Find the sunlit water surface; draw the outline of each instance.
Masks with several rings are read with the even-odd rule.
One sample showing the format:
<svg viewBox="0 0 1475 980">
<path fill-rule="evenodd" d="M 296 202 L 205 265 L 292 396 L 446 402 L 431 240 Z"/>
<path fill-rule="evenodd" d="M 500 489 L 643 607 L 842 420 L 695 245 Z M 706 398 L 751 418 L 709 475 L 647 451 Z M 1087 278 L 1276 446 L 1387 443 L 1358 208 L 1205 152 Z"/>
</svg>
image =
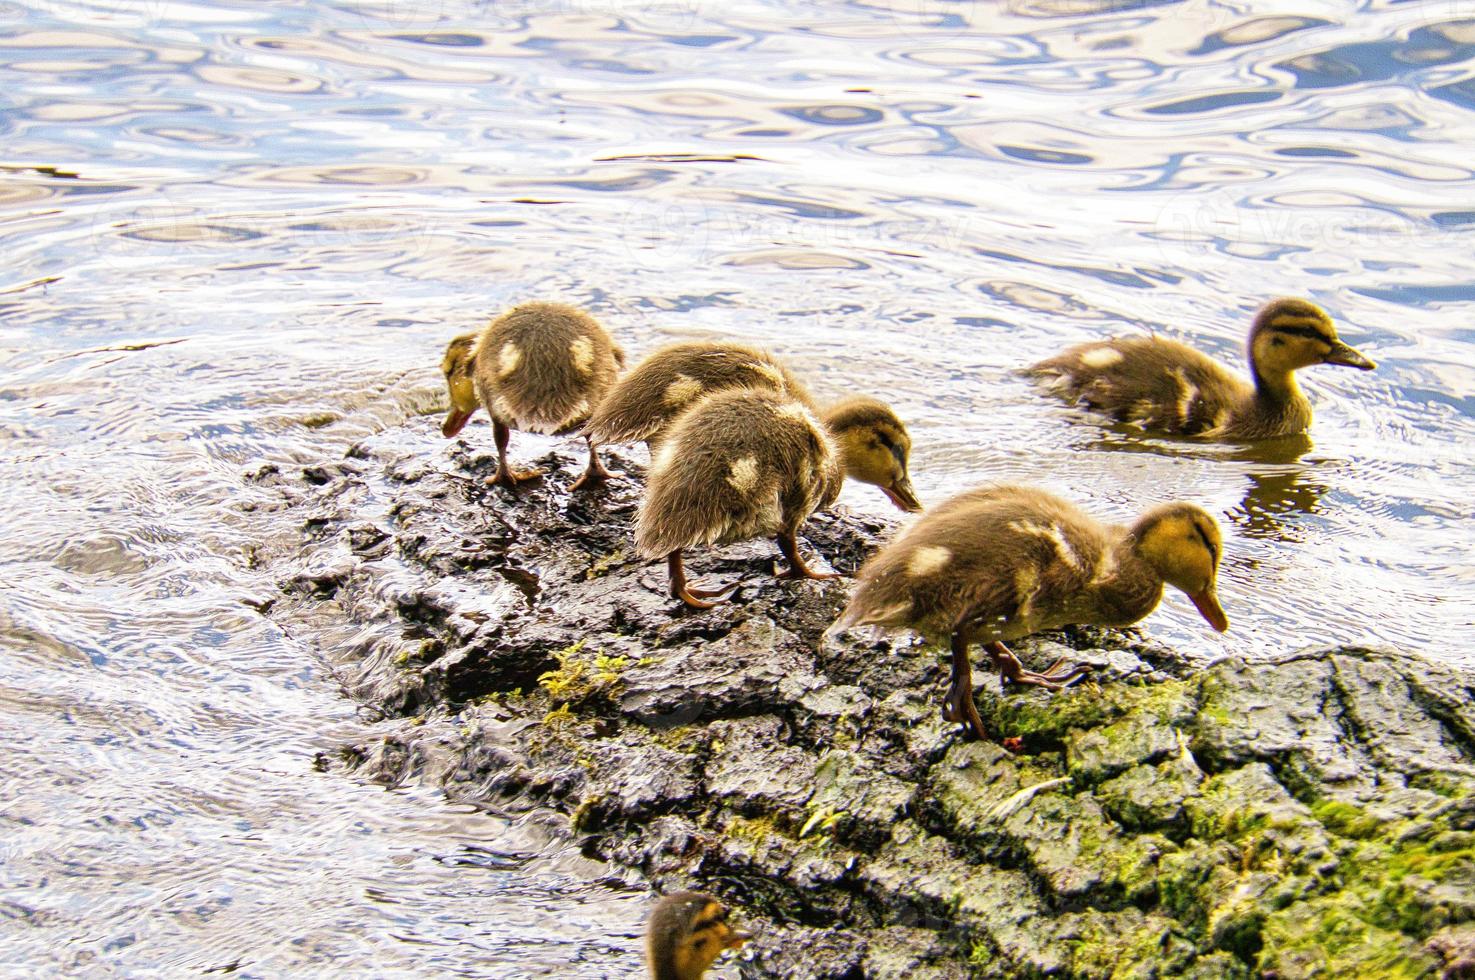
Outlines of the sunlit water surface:
<svg viewBox="0 0 1475 980">
<path fill-rule="evenodd" d="M 19 972 L 239 971 L 610 977 L 635 972 L 644 894 L 572 854 L 551 817 L 512 822 L 450 806 L 429 792 L 388 793 L 313 767 L 316 754 L 375 730 L 336 688 L 317 637 L 286 634 L 249 604 L 273 592 L 273 573 L 249 561 L 258 541 L 297 530 L 246 509 L 248 467 L 337 456 L 352 440 L 437 407 L 441 345 L 505 305 L 534 296 L 588 305 L 636 352 L 676 338 L 738 336 L 785 353 L 825 397 L 859 390 L 887 397 L 913 425 L 916 486 L 929 501 L 983 480 L 1032 480 L 1120 520 L 1167 498 L 1190 497 L 1222 516 L 1228 539 L 1221 592 L 1235 629 L 1215 637 L 1180 597 L 1170 597 L 1146 629 L 1191 654 L 1269 656 L 1311 643 L 1375 641 L 1471 663 L 1475 310 L 1475 5 L 1458 1 L 1268 4 L 904 0 L 842 3 L 566 0 L 310 3 L 0 0 L 0 435 L 6 504 L 0 511 L 0 724 L 4 725 L 0 906 L 4 967 Z M 1345 338 L 1382 363 L 1371 375 L 1323 367 L 1303 373 L 1318 412 L 1311 445 L 1247 449 L 1147 439 L 1042 398 L 1010 370 L 1070 343 L 1120 332 L 1158 331 L 1238 363 L 1248 316 L 1272 294 L 1309 295 L 1334 313 Z M 885 509 L 877 494 L 847 490 L 851 507 Z"/>
</svg>

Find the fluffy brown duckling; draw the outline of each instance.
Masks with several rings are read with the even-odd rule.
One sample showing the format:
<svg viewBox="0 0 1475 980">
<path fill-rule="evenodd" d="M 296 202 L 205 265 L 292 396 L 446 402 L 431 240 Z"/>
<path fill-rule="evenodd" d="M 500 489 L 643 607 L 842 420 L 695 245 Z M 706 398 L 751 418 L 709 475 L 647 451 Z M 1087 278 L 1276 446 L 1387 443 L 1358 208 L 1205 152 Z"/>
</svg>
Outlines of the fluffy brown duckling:
<svg viewBox="0 0 1475 980">
<path fill-rule="evenodd" d="M 772 391 L 819 414 L 837 438 L 847 476 L 877 486 L 900 510 L 921 510 L 909 477 L 910 438 L 904 424 L 887 405 L 873 398 L 858 396 L 843 399 L 820 413 L 804 385 L 773 355 L 744 345 L 715 342 L 694 342 L 670 345 L 650 354 L 619 381 L 593 413 L 586 429 L 594 443 L 646 441 L 654 453 L 679 415 L 708 394 L 738 388 Z"/>
<path fill-rule="evenodd" d="M 790 565 L 780 578 L 830 578 L 834 575 L 810 571 L 799 554 L 796 537 L 798 529 L 811 513 L 834 503 L 843 481 L 838 452 L 829 431 L 805 405 L 772 391 L 732 389 L 707 396 L 676 419 L 653 462 L 634 531 L 637 550 L 644 558 L 667 558 L 672 596 L 695 608 L 710 608 L 728 589 L 709 590 L 687 586 L 681 551 L 700 545 L 718 545 L 772 535 Z"/>
<path fill-rule="evenodd" d="M 597 320 L 583 311 L 560 303 L 532 302 L 519 305 L 494 319 L 479 336 L 469 333 L 452 339 L 441 364 L 450 395 L 450 408 L 443 423 L 442 434 L 450 438 L 459 433 L 480 404 L 485 406 L 492 418 L 499 466 L 489 484 L 509 486 L 544 475 L 542 470 L 517 471 L 510 467 L 506 450 L 512 429 L 549 434 L 566 432 L 583 423 L 616 380 L 625 355 Z M 595 485 L 608 476 L 591 441 L 588 467 L 573 488 Z"/>
<path fill-rule="evenodd" d="M 683 342 L 662 347 L 644 358 L 614 385 L 592 414 L 586 429 L 596 444 L 645 441 L 654 451 L 662 436 L 681 412 L 705 395 L 722 390 L 741 387 L 775 391 L 812 408 L 812 398 L 800 381 L 772 354 L 747 346 L 722 342 Z"/>
<path fill-rule="evenodd" d="M 684 891 L 661 897 L 649 916 L 646 938 L 647 962 L 652 980 L 700 980 L 717 957 L 726 950 L 739 947 L 751 937 L 749 933 L 735 929 L 728 923 L 728 911 L 716 898 L 702 893 Z"/>
<path fill-rule="evenodd" d="M 1002 676 L 1017 683 L 1056 688 L 1072 683 L 1088 669 L 1058 662 L 1043 672 L 1026 671 L 1004 641 L 1072 624 L 1122 627 L 1139 621 L 1158 605 L 1165 582 L 1185 591 L 1214 630 L 1226 631 L 1229 623 L 1214 592 L 1222 545 L 1218 525 L 1204 510 L 1187 503 L 1169 503 L 1147 512 L 1131 528 L 1102 525 L 1069 503 L 1039 489 L 1012 484 L 973 489 L 934 508 L 870 559 L 859 574 L 859 588 L 827 635 L 858 624 L 913 629 L 935 641 L 951 641 L 952 674 L 943 717 L 966 725 L 980 738 L 987 737 L 973 700 L 968 646 L 981 641 Z"/>
<path fill-rule="evenodd" d="M 1050 390 L 1117 418 L 1154 430 L 1209 439 L 1251 440 L 1306 432 L 1312 418 L 1312 408 L 1295 381 L 1295 370 L 1320 363 L 1372 370 L 1377 364 L 1339 339 L 1331 317 L 1315 304 L 1302 299 L 1284 298 L 1271 301 L 1257 314 L 1249 333 L 1248 354 L 1252 383 L 1246 382 L 1200 352 L 1175 341 L 1153 337 L 1120 338 L 1075 346 L 1028 369 L 1028 373 L 1045 381 Z"/>
</svg>

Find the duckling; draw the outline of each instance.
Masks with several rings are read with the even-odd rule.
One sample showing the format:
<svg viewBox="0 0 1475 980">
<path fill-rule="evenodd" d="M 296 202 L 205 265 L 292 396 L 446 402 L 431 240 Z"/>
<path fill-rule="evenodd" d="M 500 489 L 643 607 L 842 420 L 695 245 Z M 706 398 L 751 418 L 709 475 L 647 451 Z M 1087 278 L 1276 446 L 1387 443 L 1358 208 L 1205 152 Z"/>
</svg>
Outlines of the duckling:
<svg viewBox="0 0 1475 980">
<path fill-rule="evenodd" d="M 773 391 L 739 388 L 709 394 L 676 419 L 652 462 L 646 492 L 637 516 L 635 538 L 637 550 L 644 558 L 667 558 L 671 595 L 696 609 L 710 608 L 727 591 L 688 587 L 681 551 L 699 545 L 725 544 L 773 534 L 790 567 L 779 578 L 831 578 L 835 575 L 810 571 L 797 549 L 796 530 L 813 511 L 832 505 L 843 483 L 839 453 L 830 432 L 804 404 Z"/>
<path fill-rule="evenodd" d="M 710 342 L 671 344 L 646 357 L 614 386 L 592 415 L 586 429 L 595 444 L 645 440 L 654 453 L 678 416 L 705 395 L 738 387 L 772 391 L 819 413 L 808 391 L 779 360 L 765 352 L 738 344 Z M 847 476 L 879 487 L 898 509 L 915 512 L 921 509 L 909 476 L 910 437 L 904 424 L 888 406 L 874 398 L 855 396 L 837 402 L 822 413 L 825 424 L 837 438 Z"/>
<path fill-rule="evenodd" d="M 594 317 L 574 307 L 551 302 L 531 302 L 517 306 L 493 320 L 480 335 L 466 334 L 451 340 L 441 365 L 452 402 L 441 431 L 448 438 L 458 434 L 479 405 L 485 405 L 492 418 L 499 466 L 488 484 L 510 486 L 545 475 L 542 470 L 516 471 L 509 466 L 506 450 L 512 429 L 550 434 L 566 432 L 581 424 L 614 383 L 625 359 L 624 353 Z M 590 440 L 588 467 L 572 488 L 593 487 L 609 476 Z"/>
<path fill-rule="evenodd" d="M 785 395 L 813 409 L 810 393 L 776 358 L 764 351 L 738 344 L 715 342 L 686 342 L 665 346 L 647 356 L 613 387 L 592 413 L 587 429 L 596 444 L 644 441 L 655 451 L 662 435 L 680 413 L 705 394 L 736 387 L 771 390 Z"/>
<path fill-rule="evenodd" d="M 877 399 L 865 396 L 853 396 L 830 405 L 823 412 L 824 424 L 835 440 L 841 456 L 846 477 L 878 487 L 897 508 L 906 512 L 920 512 L 923 508 L 915 493 L 909 474 L 910 437 L 906 427 L 890 407 Z"/>
<path fill-rule="evenodd" d="M 716 898 L 702 893 L 683 891 L 662 897 L 649 915 L 646 938 L 647 962 L 652 980 L 700 980 L 717 957 L 725 950 L 739 947 L 751 937 L 748 932 L 732 928 L 728 922 L 728 911 Z"/>
<path fill-rule="evenodd" d="M 1318 306 L 1304 299 L 1284 298 L 1272 301 L 1259 311 L 1249 333 L 1248 358 L 1253 384 L 1243 381 L 1203 354 L 1179 342 L 1158 338 L 1121 338 L 1075 346 L 1028 369 L 1027 373 L 1046 381 L 1051 390 L 1122 420 L 1150 429 L 1214 440 L 1251 440 L 1306 432 L 1312 420 L 1312 408 L 1295 381 L 1296 369 L 1323 363 L 1372 371 L 1377 364 L 1339 339 L 1330 316 Z"/>
<path fill-rule="evenodd" d="M 1072 683 L 1090 668 L 1057 662 L 1042 672 L 1026 671 L 1004 642 L 1071 623 L 1123 627 L 1146 617 L 1159 603 L 1165 582 L 1185 592 L 1212 627 L 1222 633 L 1230 625 L 1215 593 L 1222 538 L 1215 520 L 1194 504 L 1170 503 L 1146 512 L 1131 528 L 1102 525 L 1066 501 L 1031 486 L 1001 485 L 971 490 L 936 507 L 870 559 L 859 574 L 860 587 L 826 636 L 856 625 L 914 629 L 932 640 L 951 639 L 952 673 L 943 713 L 946 720 L 963 723 L 980 738 L 987 738 L 973 698 L 968 646 L 981 641 L 1004 679 L 1054 690 Z"/>
</svg>

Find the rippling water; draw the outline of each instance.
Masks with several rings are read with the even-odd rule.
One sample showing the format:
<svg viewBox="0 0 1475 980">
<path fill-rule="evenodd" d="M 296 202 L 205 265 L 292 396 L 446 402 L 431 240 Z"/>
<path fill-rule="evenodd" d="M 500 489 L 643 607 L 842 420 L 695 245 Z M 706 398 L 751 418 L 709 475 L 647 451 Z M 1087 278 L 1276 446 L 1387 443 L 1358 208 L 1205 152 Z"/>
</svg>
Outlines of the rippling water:
<svg viewBox="0 0 1475 980">
<path fill-rule="evenodd" d="M 437 404 L 443 341 L 523 297 L 561 297 L 592 307 L 636 352 L 679 337 L 741 335 L 787 353 L 823 395 L 875 391 L 913 421 L 916 484 L 928 500 L 992 478 L 1041 482 L 1120 519 L 1166 498 L 1191 497 L 1224 516 L 1228 539 L 1222 593 L 1236 629 L 1213 637 L 1183 600 L 1170 598 L 1146 629 L 1194 654 L 1265 656 L 1311 643 L 1376 640 L 1472 663 L 1475 299 L 1475 1 L 1300 4 L 1067 0 L 874 0 L 841 4 L 684 0 L 385 0 L 301 4 L 0 0 L 0 443 L 7 504 L 0 512 L 0 720 L 8 736 L 0 801 L 0 903 L 8 969 L 132 973 L 151 969 L 606 976 L 633 972 L 644 896 L 570 853 L 551 818 L 510 823 L 417 793 L 386 793 L 315 769 L 316 753 L 374 732 L 336 688 L 320 638 L 288 635 L 254 610 L 274 579 L 251 560 L 259 541 L 296 530 L 251 511 L 242 473 L 258 460 L 312 461 Z M 1309 444 L 1250 450 L 1143 438 L 1041 398 L 1010 369 L 1082 339 L 1152 329 L 1238 362 L 1250 312 L 1272 294 L 1309 295 L 1334 313 L 1345 338 L 1381 362 L 1378 372 L 1305 371 L 1318 416 Z M 885 507 L 874 494 L 846 491 L 853 507 Z"/>
</svg>

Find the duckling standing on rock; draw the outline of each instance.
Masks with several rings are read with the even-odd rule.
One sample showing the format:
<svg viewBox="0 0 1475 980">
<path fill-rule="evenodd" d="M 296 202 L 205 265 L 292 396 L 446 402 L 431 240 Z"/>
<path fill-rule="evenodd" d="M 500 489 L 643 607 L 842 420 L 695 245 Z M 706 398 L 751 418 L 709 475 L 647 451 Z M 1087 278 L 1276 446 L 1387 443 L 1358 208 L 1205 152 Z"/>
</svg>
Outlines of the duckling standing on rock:
<svg viewBox="0 0 1475 980">
<path fill-rule="evenodd" d="M 747 932 L 733 929 L 728 922 L 728 911 L 718 900 L 707 894 L 685 891 L 662 897 L 651 912 L 647 928 L 647 962 L 652 980 L 700 980 L 717 957 L 727 949 L 740 947 L 751 936 Z"/>
<path fill-rule="evenodd" d="M 809 407 L 774 391 L 731 389 L 707 396 L 678 417 L 654 458 L 636 526 L 636 548 L 644 558 L 667 557 L 672 595 L 694 608 L 711 608 L 731 587 L 714 590 L 687 587 L 681 553 L 687 547 L 725 544 L 772 534 L 790 566 L 779 579 L 839 577 L 809 570 L 798 550 L 797 530 L 812 512 L 832 506 L 847 475 L 879 486 L 897 506 L 920 511 L 906 468 L 910 443 L 904 426 L 888 407 L 874 399 L 855 398 L 833 405 L 822 424 Z"/>
<path fill-rule="evenodd" d="M 1045 381 L 1051 390 L 1122 420 L 1155 430 L 1210 439 L 1248 440 L 1302 433 L 1311 425 L 1312 408 L 1295 381 L 1295 370 L 1320 363 L 1372 370 L 1377 364 L 1338 339 L 1331 317 L 1316 305 L 1303 299 L 1278 299 L 1265 306 L 1255 318 L 1249 335 L 1248 358 L 1254 384 L 1247 383 L 1198 351 L 1174 341 L 1160 338 L 1121 338 L 1075 346 L 1028 369 L 1028 373 Z"/>
<path fill-rule="evenodd" d="M 1026 671 L 1003 641 L 1073 624 L 1119 627 L 1138 622 L 1158 605 L 1165 582 L 1185 591 L 1214 630 L 1227 631 L 1229 622 L 1214 593 L 1222 540 L 1215 520 L 1198 507 L 1176 502 L 1152 509 L 1129 528 L 1101 525 L 1067 502 L 1033 487 L 1003 485 L 972 490 L 941 504 L 877 553 L 859 573 L 860 585 L 849 604 L 826 635 L 860 624 L 914 629 L 931 639 L 951 638 L 952 676 L 943 714 L 948 721 L 963 722 L 980 738 L 987 738 L 973 698 L 968 646 L 981 641 L 1004 679 L 1055 689 L 1071 684 L 1090 668 L 1057 662 L 1043 672 Z"/>
<path fill-rule="evenodd" d="M 817 413 L 809 392 L 778 359 L 765 352 L 733 343 L 693 342 L 667 346 L 646 357 L 614 386 L 592 415 L 587 430 L 595 443 L 646 441 L 654 453 L 678 416 L 702 397 L 716 392 L 738 388 L 772 391 Z M 911 442 L 905 426 L 889 407 L 876 399 L 857 396 L 838 401 L 823 413 L 825 423 L 840 444 L 848 477 L 878 486 L 898 508 L 909 511 L 921 510 L 910 481 L 908 467 Z"/>
<path fill-rule="evenodd" d="M 711 590 L 687 587 L 681 550 L 700 545 L 725 544 L 773 534 L 790 567 L 780 578 L 833 578 L 833 574 L 811 572 L 798 552 L 797 529 L 811 513 L 834 503 L 843 481 L 838 451 L 829 432 L 805 405 L 772 391 L 732 389 L 707 396 L 682 414 L 671 427 L 651 465 L 646 494 L 640 506 L 635 533 L 637 551 L 645 558 L 667 557 L 671 594 L 693 608 L 710 608 L 728 589 Z"/>
<path fill-rule="evenodd" d="M 536 302 L 521 304 L 493 320 L 478 339 L 471 333 L 452 339 L 441 364 L 452 402 L 441 431 L 447 438 L 458 434 L 479 405 L 485 405 L 492 418 L 499 468 L 488 484 L 509 486 L 544 475 L 542 470 L 516 471 L 509 466 L 506 450 L 512 429 L 549 434 L 566 432 L 584 422 L 615 381 L 624 363 L 624 353 L 594 317 L 574 307 L 556 303 Z M 588 467 L 572 488 L 597 485 L 608 476 L 591 441 Z"/>
</svg>

